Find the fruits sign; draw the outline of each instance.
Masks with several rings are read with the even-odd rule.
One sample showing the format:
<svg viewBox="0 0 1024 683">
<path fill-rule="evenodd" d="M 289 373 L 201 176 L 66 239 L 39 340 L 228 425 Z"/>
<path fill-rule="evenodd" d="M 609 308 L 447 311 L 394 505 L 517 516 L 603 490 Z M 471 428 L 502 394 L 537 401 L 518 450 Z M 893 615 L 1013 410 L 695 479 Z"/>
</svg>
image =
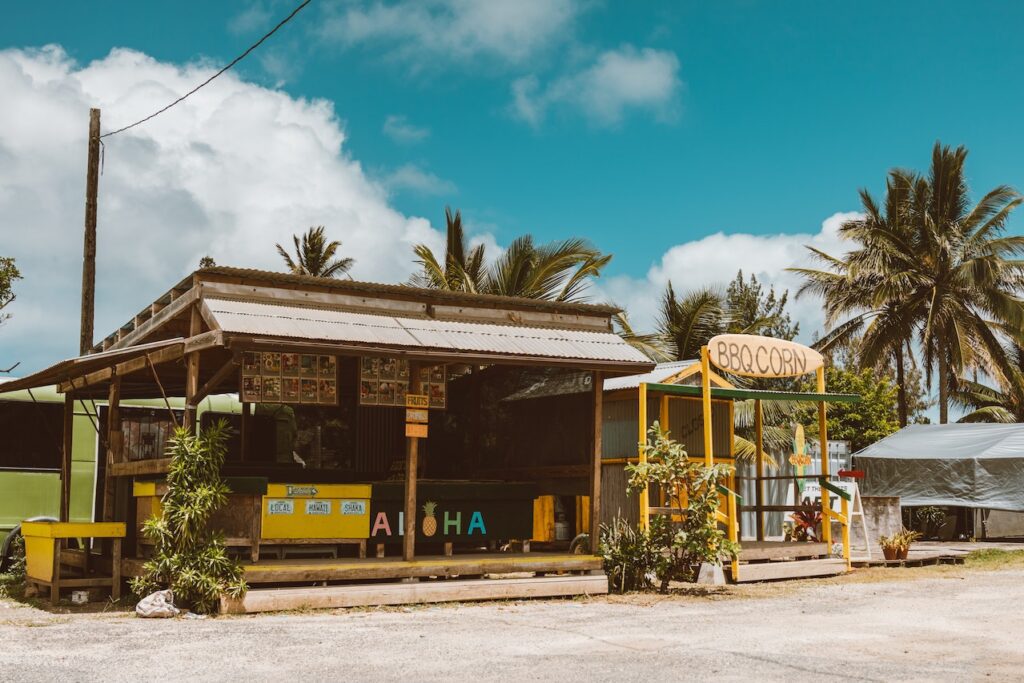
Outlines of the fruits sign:
<svg viewBox="0 0 1024 683">
<path fill-rule="evenodd" d="M 806 346 L 790 341 L 754 335 L 738 334 L 725 334 L 712 337 L 707 346 L 710 360 L 716 367 L 736 375 L 751 377 L 771 378 L 796 377 L 815 371 L 823 366 L 824 360 L 820 353 Z"/>
<path fill-rule="evenodd" d="M 406 408 L 429 408 L 429 396 L 425 394 L 406 394 Z"/>
</svg>

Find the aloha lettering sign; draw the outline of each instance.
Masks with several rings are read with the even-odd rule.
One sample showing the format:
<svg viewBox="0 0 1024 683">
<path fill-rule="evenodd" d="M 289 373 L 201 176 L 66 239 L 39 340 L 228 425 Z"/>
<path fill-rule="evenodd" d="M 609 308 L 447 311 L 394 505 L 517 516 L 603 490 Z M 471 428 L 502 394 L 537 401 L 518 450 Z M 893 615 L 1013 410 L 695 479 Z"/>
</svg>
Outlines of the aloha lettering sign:
<svg viewBox="0 0 1024 683">
<path fill-rule="evenodd" d="M 708 343 L 709 360 L 717 367 L 723 370 L 741 376 L 768 378 L 797 377 L 815 371 L 824 365 L 824 360 L 820 353 L 806 346 L 790 341 L 761 336 L 740 334 L 724 334 L 712 338 Z"/>
</svg>

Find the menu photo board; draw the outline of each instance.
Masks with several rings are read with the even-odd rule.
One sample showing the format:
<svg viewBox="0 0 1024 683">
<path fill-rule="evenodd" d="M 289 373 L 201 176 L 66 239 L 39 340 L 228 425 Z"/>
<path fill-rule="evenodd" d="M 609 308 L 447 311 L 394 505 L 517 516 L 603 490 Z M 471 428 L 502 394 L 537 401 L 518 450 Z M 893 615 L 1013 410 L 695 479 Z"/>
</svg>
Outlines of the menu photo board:
<svg viewBox="0 0 1024 683">
<path fill-rule="evenodd" d="M 241 397 L 242 402 L 265 403 L 282 403 L 332 405 L 337 405 L 337 360 L 335 356 L 311 354 L 248 351 L 243 353 Z"/>
<path fill-rule="evenodd" d="M 389 357 L 362 357 L 359 366 L 359 405 L 371 405 L 405 407 L 409 390 L 410 370 L 408 360 Z M 421 369 L 421 393 L 431 396 L 430 408 L 446 408 L 446 373 L 444 365 Z"/>
</svg>

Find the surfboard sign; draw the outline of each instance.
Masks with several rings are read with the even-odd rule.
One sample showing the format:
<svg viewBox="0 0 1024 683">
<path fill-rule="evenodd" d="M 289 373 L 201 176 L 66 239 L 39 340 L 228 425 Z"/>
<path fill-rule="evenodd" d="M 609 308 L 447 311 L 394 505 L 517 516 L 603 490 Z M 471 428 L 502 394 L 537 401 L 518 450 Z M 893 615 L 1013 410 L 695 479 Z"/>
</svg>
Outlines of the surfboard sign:
<svg viewBox="0 0 1024 683">
<path fill-rule="evenodd" d="M 770 378 L 796 377 L 816 371 L 824 365 L 824 359 L 820 353 L 804 345 L 785 340 L 754 335 L 736 334 L 724 334 L 713 337 L 708 343 L 709 360 L 717 367 L 732 374 L 749 377 Z"/>
</svg>

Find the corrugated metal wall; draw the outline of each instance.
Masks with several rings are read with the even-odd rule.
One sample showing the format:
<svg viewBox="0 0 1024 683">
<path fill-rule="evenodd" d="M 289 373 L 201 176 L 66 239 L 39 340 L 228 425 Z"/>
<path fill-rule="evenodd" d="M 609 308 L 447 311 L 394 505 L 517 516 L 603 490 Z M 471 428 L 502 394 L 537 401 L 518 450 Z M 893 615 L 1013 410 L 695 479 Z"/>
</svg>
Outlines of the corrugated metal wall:
<svg viewBox="0 0 1024 683">
<path fill-rule="evenodd" d="M 636 457 L 638 440 L 637 426 L 638 406 L 635 399 L 605 400 L 603 411 L 603 425 L 602 458 Z M 703 456 L 703 419 L 700 399 L 674 398 L 669 401 L 669 426 L 672 438 L 682 443 L 690 456 Z M 712 410 L 713 422 L 713 437 L 717 457 L 729 457 L 731 452 L 731 426 L 730 403 L 725 401 L 714 401 Z M 648 398 L 648 425 L 659 419 L 659 398 Z"/>
</svg>

